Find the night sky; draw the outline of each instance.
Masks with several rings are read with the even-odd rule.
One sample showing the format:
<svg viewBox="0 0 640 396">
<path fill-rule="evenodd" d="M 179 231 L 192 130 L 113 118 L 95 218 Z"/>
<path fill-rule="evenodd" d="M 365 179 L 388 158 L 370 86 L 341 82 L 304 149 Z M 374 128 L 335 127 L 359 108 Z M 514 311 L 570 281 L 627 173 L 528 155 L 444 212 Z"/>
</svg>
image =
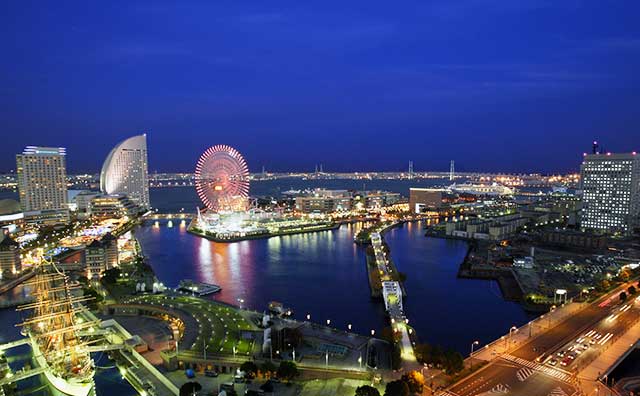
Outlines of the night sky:
<svg viewBox="0 0 640 396">
<path fill-rule="evenodd" d="M 51 145 L 68 147 L 68 170 L 97 172 L 112 145 L 133 134 L 148 132 L 150 171 L 191 171 L 200 153 L 213 144 L 230 144 L 244 154 L 252 171 L 312 170 L 318 162 L 328 171 L 375 170 L 403 171 L 412 159 L 416 170 L 447 170 L 452 158 L 458 170 L 563 172 L 577 170 L 583 153 L 597 137 L 610 152 L 640 150 L 640 1 L 507 0 L 431 1 L 326 1 L 319 2 L 295 1 L 208 1 L 199 3 L 175 2 L 50 2 L 4 1 L 0 7 L 0 172 L 15 169 L 15 155 L 26 145 Z"/>
</svg>

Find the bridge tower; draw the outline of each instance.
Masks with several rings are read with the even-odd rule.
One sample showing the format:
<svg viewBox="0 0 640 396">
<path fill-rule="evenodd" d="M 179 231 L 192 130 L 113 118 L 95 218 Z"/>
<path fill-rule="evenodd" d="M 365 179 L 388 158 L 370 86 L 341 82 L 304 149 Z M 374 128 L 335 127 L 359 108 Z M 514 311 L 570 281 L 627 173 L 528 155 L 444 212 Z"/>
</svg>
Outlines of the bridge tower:
<svg viewBox="0 0 640 396">
<path fill-rule="evenodd" d="M 449 180 L 452 181 L 453 181 L 455 177 L 455 161 L 453 160 L 452 159 L 450 163 L 450 167 Z"/>
</svg>

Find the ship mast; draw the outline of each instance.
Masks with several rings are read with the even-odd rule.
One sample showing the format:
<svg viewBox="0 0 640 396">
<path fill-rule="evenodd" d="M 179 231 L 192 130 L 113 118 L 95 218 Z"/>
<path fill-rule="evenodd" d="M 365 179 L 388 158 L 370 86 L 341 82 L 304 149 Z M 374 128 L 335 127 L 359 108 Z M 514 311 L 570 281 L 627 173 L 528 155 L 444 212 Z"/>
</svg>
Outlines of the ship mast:
<svg viewBox="0 0 640 396">
<path fill-rule="evenodd" d="M 46 259 L 40 251 L 41 258 L 35 269 L 34 279 L 24 284 L 33 288 L 32 294 L 35 298 L 35 302 L 18 307 L 17 311 L 31 311 L 29 318 L 17 325 L 22 327 L 39 349 L 54 374 L 66 379 L 75 379 L 79 381 L 91 380 L 94 372 L 93 363 L 87 347 L 88 343 L 82 340 L 78 335 L 79 331 L 95 325 L 100 321 L 82 320 L 79 315 L 87 311 L 82 303 L 92 299 L 82 296 L 74 296 L 73 291 L 80 289 L 80 285 L 70 285 L 68 276 L 59 270 L 56 264 Z"/>
</svg>

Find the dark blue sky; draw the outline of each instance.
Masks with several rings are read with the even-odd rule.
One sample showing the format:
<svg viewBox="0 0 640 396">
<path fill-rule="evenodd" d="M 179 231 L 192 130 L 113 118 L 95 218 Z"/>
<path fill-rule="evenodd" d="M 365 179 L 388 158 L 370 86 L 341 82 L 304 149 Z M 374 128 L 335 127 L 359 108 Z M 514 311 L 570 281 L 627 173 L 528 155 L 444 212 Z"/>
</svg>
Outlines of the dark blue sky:
<svg viewBox="0 0 640 396">
<path fill-rule="evenodd" d="M 269 170 L 310 169 L 322 162 L 326 170 L 402 170 L 412 159 L 417 170 L 446 170 L 452 158 L 460 170 L 551 172 L 577 170 L 581 155 L 596 136 L 612 151 L 640 150 L 640 1 L 494 0 L 390 2 L 326 1 L 318 2 L 295 1 L 259 2 L 232 1 L 184 2 L 66 2 L 62 5 L 47 2 L 7 1 L 0 6 L 0 134 L 0 172 L 16 167 L 14 155 L 26 145 L 66 145 L 70 171 L 97 171 L 111 147 L 126 136 L 147 131 L 151 171 L 192 170 L 200 153 L 208 146 L 224 142 L 243 152 L 253 172 L 265 165 Z"/>
</svg>

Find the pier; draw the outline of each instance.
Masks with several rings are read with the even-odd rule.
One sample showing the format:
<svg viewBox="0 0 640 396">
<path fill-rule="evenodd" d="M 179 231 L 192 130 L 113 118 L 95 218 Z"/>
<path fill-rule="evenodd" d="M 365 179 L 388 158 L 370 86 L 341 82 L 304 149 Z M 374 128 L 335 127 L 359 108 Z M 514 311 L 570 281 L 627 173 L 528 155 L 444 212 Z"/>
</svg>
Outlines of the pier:
<svg viewBox="0 0 640 396">
<path fill-rule="evenodd" d="M 376 268 L 379 272 L 382 292 L 386 311 L 389 316 L 394 334 L 400 334 L 399 342 L 400 354 L 402 361 L 411 365 L 417 363 L 410 335 L 414 330 L 408 326 L 408 318 L 405 316 L 403 308 L 403 288 L 400 282 L 393 279 L 397 279 L 397 270 L 390 266 L 390 261 L 383 249 L 383 240 L 380 232 L 373 232 L 370 239 L 374 252 Z"/>
</svg>

